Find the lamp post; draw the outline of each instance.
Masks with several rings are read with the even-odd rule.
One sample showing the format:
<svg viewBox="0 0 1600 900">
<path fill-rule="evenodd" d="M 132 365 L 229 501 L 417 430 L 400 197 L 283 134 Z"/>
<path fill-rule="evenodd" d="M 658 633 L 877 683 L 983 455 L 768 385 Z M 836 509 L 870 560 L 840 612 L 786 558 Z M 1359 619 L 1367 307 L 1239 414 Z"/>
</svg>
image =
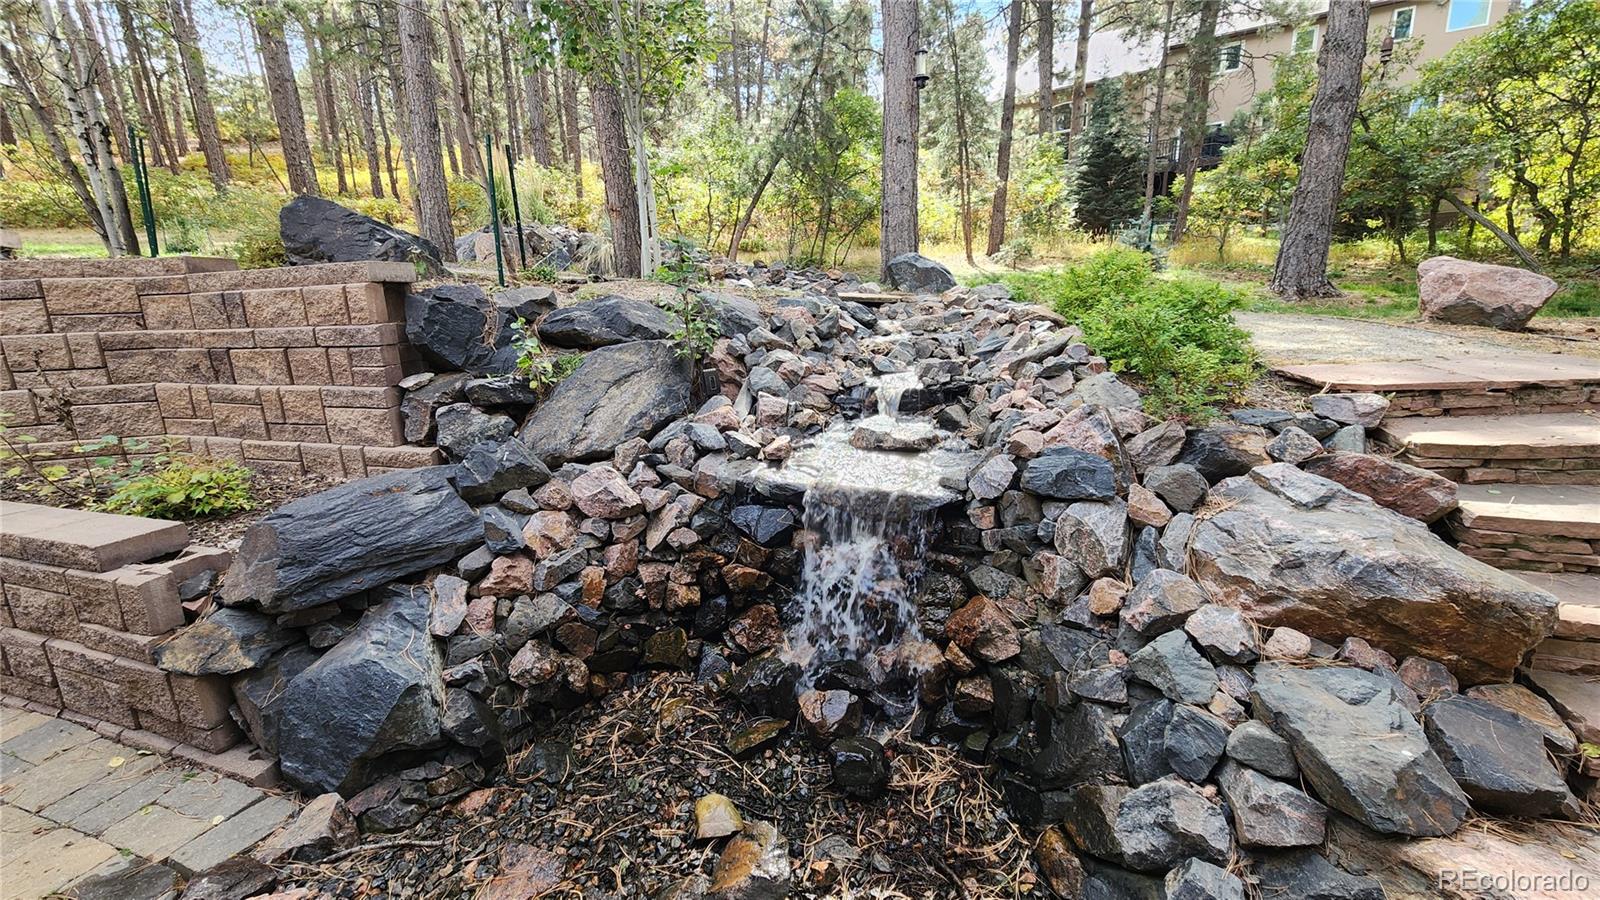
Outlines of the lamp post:
<svg viewBox="0 0 1600 900">
<path fill-rule="evenodd" d="M 914 74 L 913 79 L 918 90 L 925 88 L 930 79 L 928 67 L 928 50 L 920 47 L 914 51 Z"/>
</svg>

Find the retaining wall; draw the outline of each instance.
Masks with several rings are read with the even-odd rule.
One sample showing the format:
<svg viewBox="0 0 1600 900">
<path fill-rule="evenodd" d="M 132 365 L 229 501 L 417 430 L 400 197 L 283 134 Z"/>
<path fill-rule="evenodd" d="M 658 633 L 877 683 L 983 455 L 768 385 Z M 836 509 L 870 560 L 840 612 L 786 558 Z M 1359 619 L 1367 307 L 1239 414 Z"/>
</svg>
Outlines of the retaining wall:
<svg viewBox="0 0 1600 900">
<path fill-rule="evenodd" d="M 187 528 L 181 523 L 0 501 L 0 693 L 29 703 L 30 707 L 78 721 L 125 743 L 179 755 L 259 783 L 272 761 L 250 760 L 247 747 L 226 755 L 244 736 L 227 711 L 233 698 L 227 679 L 219 676 L 193 677 L 166 673 L 155 666 L 154 648 L 185 623 L 184 597 L 203 594 L 232 558 L 225 550 L 190 544 Z"/>
<path fill-rule="evenodd" d="M 163 438 L 179 448 L 240 461 L 256 469 L 353 477 L 439 462 L 435 448 L 404 446 L 397 383 L 419 364 L 404 335 L 404 294 L 417 273 L 405 263 L 359 262 L 239 271 L 231 260 L 173 256 L 157 259 L 0 261 L 0 409 L 10 430 L 35 438 L 34 452 L 73 464 L 106 451 L 82 452 L 75 445 L 110 435 L 158 448 Z"/>
</svg>

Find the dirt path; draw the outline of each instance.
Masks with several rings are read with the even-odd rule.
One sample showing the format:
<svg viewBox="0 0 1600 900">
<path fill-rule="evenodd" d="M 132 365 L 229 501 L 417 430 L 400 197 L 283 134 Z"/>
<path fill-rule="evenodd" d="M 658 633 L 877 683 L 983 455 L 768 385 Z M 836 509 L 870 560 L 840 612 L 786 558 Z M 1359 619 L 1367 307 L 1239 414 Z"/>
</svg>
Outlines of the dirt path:
<svg viewBox="0 0 1600 900">
<path fill-rule="evenodd" d="M 1289 314 L 1237 312 L 1234 318 L 1251 334 L 1256 346 L 1268 364 L 1317 363 L 1359 363 L 1383 361 L 1416 361 L 1534 355 L 1543 353 L 1600 359 L 1600 340 L 1559 338 L 1448 325 L 1395 325 L 1347 318 Z"/>
</svg>

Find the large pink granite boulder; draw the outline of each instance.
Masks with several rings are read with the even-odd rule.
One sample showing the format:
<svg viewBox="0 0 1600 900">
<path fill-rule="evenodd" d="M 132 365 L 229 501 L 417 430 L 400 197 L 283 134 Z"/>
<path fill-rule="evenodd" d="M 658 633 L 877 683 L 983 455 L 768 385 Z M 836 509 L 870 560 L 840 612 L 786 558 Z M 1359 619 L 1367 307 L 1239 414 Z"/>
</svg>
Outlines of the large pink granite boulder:
<svg viewBox="0 0 1600 900">
<path fill-rule="evenodd" d="M 1466 261 L 1447 256 L 1439 256 L 1425 260 L 1418 266 L 1420 311 L 1425 318 L 1448 323 L 1483 326 L 1512 331 L 1520 331 L 1560 287 L 1555 281 L 1541 274 L 1513 267 Z"/>
</svg>

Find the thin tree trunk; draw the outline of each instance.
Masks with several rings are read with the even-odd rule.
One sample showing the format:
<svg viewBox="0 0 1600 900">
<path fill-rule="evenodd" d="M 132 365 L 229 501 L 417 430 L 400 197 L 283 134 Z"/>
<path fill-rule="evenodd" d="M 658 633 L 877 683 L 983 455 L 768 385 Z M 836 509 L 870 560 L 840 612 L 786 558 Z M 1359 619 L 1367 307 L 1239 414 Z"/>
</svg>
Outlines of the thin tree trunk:
<svg viewBox="0 0 1600 900">
<path fill-rule="evenodd" d="M 1445 192 L 1442 198 L 1471 220 L 1488 230 L 1519 258 L 1526 266 L 1535 271 L 1543 271 L 1536 257 L 1523 246 L 1511 232 L 1503 229 L 1472 206 L 1465 203 L 1452 192 Z"/>
<path fill-rule="evenodd" d="M 452 92 L 452 107 L 456 113 L 454 117 L 463 171 L 470 178 L 480 178 L 483 170 L 476 149 L 478 129 L 474 108 L 471 99 L 470 80 L 467 74 L 464 48 L 449 5 L 442 1 L 439 19 L 443 22 L 446 35 Z"/>
<path fill-rule="evenodd" d="M 188 93 L 188 88 L 184 79 L 176 41 L 165 41 L 164 46 L 166 60 L 169 95 L 173 126 L 172 131 L 174 144 L 179 158 L 188 154 L 190 150 L 184 113 L 186 106 L 185 97 Z"/>
<path fill-rule="evenodd" d="M 1166 78 L 1170 55 L 1171 34 L 1175 8 L 1175 0 L 1165 0 L 1165 16 L 1161 39 L 1161 55 L 1156 77 L 1153 110 L 1149 123 L 1146 152 L 1145 188 L 1140 220 L 1141 234 L 1148 235 L 1151 230 L 1156 177 L 1156 160 L 1162 133 L 1161 129 L 1166 95 Z"/>
<path fill-rule="evenodd" d="M 325 39 L 326 30 L 324 14 L 318 9 L 313 18 L 302 25 L 308 57 L 308 68 L 317 116 L 318 141 L 325 163 L 332 161 L 336 175 L 336 194 L 342 195 L 350 191 L 340 150 L 341 142 L 335 96 L 332 85 L 332 76 Z"/>
<path fill-rule="evenodd" d="M 1074 144 L 1081 127 L 1086 97 L 1086 81 L 1090 40 L 1092 36 L 1093 4 L 1094 0 L 1080 0 L 1077 41 L 1075 48 L 1074 83 L 1068 127 L 1067 154 L 1071 154 L 1075 148 Z"/>
<path fill-rule="evenodd" d="M 736 124 L 743 125 L 744 115 L 739 59 L 741 51 L 734 0 L 727 0 L 727 13 L 729 21 L 729 51 L 730 91 Z"/>
<path fill-rule="evenodd" d="M 1366 1 L 1330 4 L 1323 44 L 1319 53 L 1317 88 L 1309 112 L 1307 146 L 1302 156 L 1300 174 L 1282 235 L 1270 289 L 1292 299 L 1340 295 L 1325 273 L 1355 114 L 1358 107 L 1370 9 Z"/>
<path fill-rule="evenodd" d="M 108 110 L 114 141 L 119 157 L 125 160 L 132 159 L 131 146 L 129 140 L 127 106 L 121 83 L 121 74 L 127 67 L 121 64 L 116 57 L 114 43 L 104 12 L 105 3 L 97 3 L 91 11 L 83 1 L 79 0 L 79 17 L 83 22 L 86 32 L 93 34 L 102 53 L 100 60 L 105 80 L 101 87 Z"/>
<path fill-rule="evenodd" d="M 955 120 L 957 131 L 958 169 L 958 196 L 960 211 L 962 236 L 965 258 L 969 265 L 975 265 L 974 252 L 970 174 L 970 147 L 963 99 L 963 81 L 960 63 L 960 54 L 953 23 L 953 4 L 945 7 L 946 17 L 946 27 L 952 72 L 954 80 Z M 1048 6 L 1047 1 L 1040 6 Z"/>
<path fill-rule="evenodd" d="M 412 140 L 410 130 L 402 121 L 408 108 L 405 89 L 406 79 L 400 57 L 402 53 L 398 40 L 391 42 L 380 37 L 381 49 L 388 75 L 392 109 L 397 121 L 396 135 L 401 145 L 402 162 L 407 174 L 409 197 L 403 198 L 396 181 L 387 121 L 380 103 L 378 109 L 380 129 L 384 137 L 392 193 L 397 200 L 407 199 L 415 213 L 418 207 L 415 174 L 418 168 L 411 148 Z M 397 4 L 382 3 L 379 7 L 379 18 L 384 34 L 399 35 L 400 29 Z M 432 52 L 430 35 L 428 53 Z"/>
<path fill-rule="evenodd" d="M 173 0 L 168 5 L 186 83 L 189 89 L 198 138 L 212 183 L 219 190 L 226 186 L 231 179 L 231 172 L 226 159 L 214 105 L 211 97 L 206 69 L 193 16 L 192 0 Z"/>
<path fill-rule="evenodd" d="M 454 238 L 446 183 L 440 149 L 441 134 L 438 119 L 439 89 L 432 58 L 432 41 L 429 24 L 430 12 L 425 0 L 403 0 L 399 4 L 399 30 L 407 107 L 411 137 L 410 146 L 415 165 L 411 172 L 413 185 L 417 198 L 417 217 L 420 235 L 435 244 L 446 259 L 454 261 Z"/>
<path fill-rule="evenodd" d="M 384 197 L 383 178 L 375 128 L 373 104 L 376 100 L 374 85 L 375 76 L 369 64 L 364 62 L 358 74 L 352 99 L 358 111 L 361 128 L 361 144 L 367 163 L 370 190 L 374 198 L 380 199 Z"/>
<path fill-rule="evenodd" d="M 584 196 L 583 167 L 578 101 L 578 87 L 576 74 L 568 70 L 562 87 L 564 113 L 567 120 L 566 139 L 566 152 L 572 164 L 576 198 L 581 201 Z"/>
<path fill-rule="evenodd" d="M 511 144 L 515 158 L 521 158 L 525 152 L 521 112 L 522 105 L 519 93 L 521 80 L 513 77 L 510 51 L 505 29 L 498 33 L 496 42 L 498 46 L 507 126 L 507 141 Z M 495 8 L 497 18 L 504 19 L 503 5 L 497 0 Z"/>
<path fill-rule="evenodd" d="M 158 114 L 153 95 L 153 83 L 143 42 L 133 15 L 130 0 L 117 0 L 116 5 L 123 34 L 123 43 L 127 51 L 132 70 L 131 77 L 135 102 L 139 112 L 140 122 L 145 132 L 155 138 L 153 148 L 156 165 L 169 165 L 175 169 L 175 164 L 167 162 L 165 150 L 168 144 L 166 138 L 167 126 L 163 118 Z"/>
<path fill-rule="evenodd" d="M 108 253 L 111 249 L 111 233 L 108 229 L 100 207 L 80 169 L 60 135 L 54 116 L 35 89 L 36 82 L 25 69 L 7 42 L 0 41 L 0 59 L 28 108 L 38 123 L 54 161 L 84 208 L 92 229 L 99 235 Z M 14 19 L 12 25 L 14 38 L 20 38 Z M 22 42 L 18 39 L 15 43 L 20 53 Z"/>
<path fill-rule="evenodd" d="M 761 199 L 783 158 L 774 141 L 774 146 L 769 147 L 768 163 L 749 200 L 745 210 L 735 227 L 730 241 L 727 255 L 731 261 L 737 261 L 740 246 Z M 797 95 L 794 108 L 784 127 L 777 133 L 781 136 L 792 133 L 804 110 L 807 97 L 812 92 L 826 53 L 826 37 L 818 48 L 813 65 L 803 88 Z"/>
<path fill-rule="evenodd" d="M 756 90 L 754 108 L 754 114 L 757 121 L 761 121 L 764 116 L 764 108 L 770 22 L 772 7 L 772 0 L 764 0 L 763 20 L 756 77 Z"/>
<path fill-rule="evenodd" d="M 1019 61 L 1022 21 L 1022 0 L 1011 0 L 1008 12 L 1007 40 L 1005 81 L 1003 90 L 996 170 L 996 184 L 992 202 L 986 253 L 991 256 L 999 252 L 1005 241 L 1009 180 L 1015 113 L 1016 87 L 1016 73 Z"/>
<path fill-rule="evenodd" d="M 1169 239 L 1174 246 L 1180 241 L 1186 229 L 1194 183 L 1202 156 L 1209 105 L 1209 89 L 1212 72 L 1216 65 L 1216 32 L 1222 0 L 1201 0 L 1200 15 L 1195 33 L 1188 46 L 1189 70 L 1180 143 L 1183 179 Z"/>
<path fill-rule="evenodd" d="M 549 106 L 549 88 L 546 71 L 541 69 L 537 71 L 528 71 L 524 76 L 524 93 L 529 109 L 529 127 L 531 150 L 537 163 L 545 168 L 553 165 L 554 161 L 550 139 Z"/>
<path fill-rule="evenodd" d="M 900 0 L 881 0 L 883 44 L 883 142 L 881 185 L 880 254 L 881 274 L 887 280 L 889 262 L 900 254 L 917 251 L 919 245 L 917 168 L 919 99 L 914 77 L 915 71 L 914 52 L 919 45 L 918 5 Z"/>
<path fill-rule="evenodd" d="M 251 17 L 262 53 L 263 67 L 284 157 L 285 168 L 291 192 L 298 194 L 315 196 L 320 193 L 299 94 L 295 81 L 291 58 L 284 32 L 284 13 L 277 0 L 257 0 Z"/>
<path fill-rule="evenodd" d="M 97 33 L 96 24 L 84 0 L 76 0 L 76 11 L 82 42 L 81 54 L 89 77 L 100 94 L 106 110 L 108 123 L 118 155 L 124 159 L 128 159 L 127 123 L 115 84 L 110 74 L 111 62 L 104 44 Z"/>
<path fill-rule="evenodd" d="M 613 252 L 617 274 L 623 276 L 638 276 L 640 272 L 641 227 L 634 174 L 623 111 L 617 89 L 598 77 L 590 82 L 590 94 L 608 216 L 611 224 Z"/>
<path fill-rule="evenodd" d="M 1039 90 L 1038 131 L 1041 136 L 1051 133 L 1054 129 L 1054 0 L 1038 0 L 1038 50 Z"/>
</svg>

